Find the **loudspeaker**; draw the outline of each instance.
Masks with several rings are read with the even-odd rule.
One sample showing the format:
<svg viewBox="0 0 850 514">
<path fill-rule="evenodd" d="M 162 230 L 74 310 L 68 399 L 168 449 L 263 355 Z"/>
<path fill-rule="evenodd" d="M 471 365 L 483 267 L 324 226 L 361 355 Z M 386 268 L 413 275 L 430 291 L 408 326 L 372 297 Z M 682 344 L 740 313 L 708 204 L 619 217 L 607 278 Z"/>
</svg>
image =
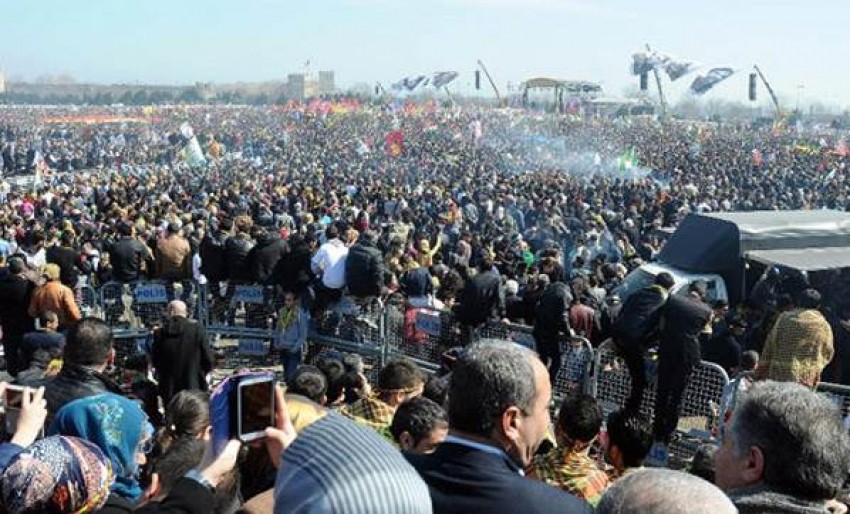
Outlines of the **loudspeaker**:
<svg viewBox="0 0 850 514">
<path fill-rule="evenodd" d="M 757 95 L 757 74 L 752 72 L 749 76 L 749 101 L 756 101 Z"/>
<path fill-rule="evenodd" d="M 640 90 L 643 91 L 647 91 L 648 87 L 648 74 L 649 73 L 645 72 L 640 75 Z"/>
<path fill-rule="evenodd" d="M 476 70 L 475 73 L 475 87 L 476 91 L 481 89 L 480 70 Z"/>
</svg>

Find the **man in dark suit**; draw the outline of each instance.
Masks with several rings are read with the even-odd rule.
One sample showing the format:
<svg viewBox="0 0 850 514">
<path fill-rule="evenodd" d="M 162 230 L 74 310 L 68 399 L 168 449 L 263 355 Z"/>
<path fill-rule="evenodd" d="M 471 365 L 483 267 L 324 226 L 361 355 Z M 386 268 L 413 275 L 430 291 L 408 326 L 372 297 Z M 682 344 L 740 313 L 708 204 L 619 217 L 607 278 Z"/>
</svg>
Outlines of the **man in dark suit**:
<svg viewBox="0 0 850 514">
<path fill-rule="evenodd" d="M 590 505 L 556 488 L 523 476 L 522 469 L 529 465 L 543 439 L 550 423 L 548 407 L 551 397 L 551 386 L 546 368 L 532 351 L 505 341 L 483 340 L 465 349 L 454 365 L 450 384 L 448 414 L 450 434 L 434 453 L 429 455 L 405 455 L 428 485 L 435 514 L 447 514 L 476 512 L 499 513 L 591 513 Z"/>
<path fill-rule="evenodd" d="M 203 327 L 197 321 L 187 318 L 187 308 L 184 302 L 175 299 L 167 307 L 168 318 L 160 328 L 155 331 L 152 349 L 152 361 L 159 379 L 160 394 L 166 406 L 172 397 L 182 390 L 195 389 L 207 391 L 206 374 L 212 370 L 212 358 Z"/>
<path fill-rule="evenodd" d="M 712 310 L 704 301 L 706 295 L 707 285 L 705 281 L 698 280 L 690 284 L 687 295 L 671 295 L 664 306 L 662 315 L 659 351 L 658 381 L 653 432 L 655 442 L 649 456 L 649 464 L 666 466 L 668 458 L 668 444 L 678 424 L 681 400 L 694 368 L 701 362 L 700 335 L 706 330 L 710 330 Z"/>
</svg>

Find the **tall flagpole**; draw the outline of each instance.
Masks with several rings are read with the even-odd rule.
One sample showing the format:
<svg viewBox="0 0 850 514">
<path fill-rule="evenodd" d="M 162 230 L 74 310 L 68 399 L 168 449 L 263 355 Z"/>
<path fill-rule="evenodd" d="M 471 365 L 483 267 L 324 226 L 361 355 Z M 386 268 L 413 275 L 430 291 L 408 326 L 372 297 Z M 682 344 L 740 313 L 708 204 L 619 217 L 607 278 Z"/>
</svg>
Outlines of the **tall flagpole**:
<svg viewBox="0 0 850 514">
<path fill-rule="evenodd" d="M 779 121 L 783 121 L 784 115 L 774 91 L 764 75 L 758 66 L 754 65 L 753 67 L 761 80 L 765 86 L 771 98 L 773 104 L 775 108 Z"/>
</svg>

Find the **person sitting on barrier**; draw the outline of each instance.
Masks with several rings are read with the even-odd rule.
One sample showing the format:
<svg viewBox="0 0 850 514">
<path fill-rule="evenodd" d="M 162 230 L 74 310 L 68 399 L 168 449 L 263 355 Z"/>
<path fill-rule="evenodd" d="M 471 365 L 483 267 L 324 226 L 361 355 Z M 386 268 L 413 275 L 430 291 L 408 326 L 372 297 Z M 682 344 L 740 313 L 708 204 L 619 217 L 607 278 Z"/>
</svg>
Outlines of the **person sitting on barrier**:
<svg viewBox="0 0 850 514">
<path fill-rule="evenodd" d="M 464 330 L 464 342 L 469 343 L 478 339 L 480 329 L 486 322 L 491 321 L 505 320 L 504 289 L 499 276 L 494 267 L 492 257 L 488 255 L 480 260 L 476 274 L 467 281 L 459 297 L 459 304 L 456 308 L 457 319 Z"/>
<path fill-rule="evenodd" d="M 448 423 L 444 409 L 433 401 L 423 397 L 416 397 L 406 401 L 398 406 L 389 429 L 395 442 L 403 452 L 418 454 L 425 454 L 432 453 L 441 442 L 445 440 L 448 432 Z"/>
<path fill-rule="evenodd" d="M 324 374 L 316 366 L 308 365 L 300 365 L 296 370 L 291 380 L 287 381 L 287 394 L 296 394 L 306 397 L 320 405 L 326 405 L 328 399 L 327 395 L 328 385 L 328 381 Z"/>
<path fill-rule="evenodd" d="M 212 355 L 203 326 L 195 320 L 189 319 L 186 304 L 180 300 L 172 300 L 166 308 L 167 317 L 162 326 L 154 331 L 151 360 L 159 380 L 159 393 L 165 404 L 169 403 L 171 398 L 180 391 L 190 389 L 207 390 L 208 386 L 206 376 L 213 368 Z"/>
<path fill-rule="evenodd" d="M 121 388 L 103 373 L 111 365 L 115 358 L 113 346 L 114 341 L 112 329 L 102 320 L 95 318 L 83 318 L 66 333 L 66 342 L 63 353 L 63 363 L 61 371 L 54 377 L 45 383 L 45 395 L 49 413 L 55 413 L 64 405 L 74 400 L 107 392 L 121 394 Z"/>
<path fill-rule="evenodd" d="M 544 291 L 536 307 L 533 333 L 536 349 L 541 359 L 548 368 L 551 383 L 555 384 L 562 362 L 561 341 L 570 339 L 572 332 L 569 316 L 569 307 L 572 301 L 572 296 L 568 285 L 562 282 L 552 282 Z"/>
<path fill-rule="evenodd" d="M 46 282 L 33 292 L 28 311 L 29 315 L 34 318 L 38 317 L 48 310 L 56 313 L 59 319 L 59 330 L 66 330 L 82 317 L 76 301 L 74 291 L 59 281 L 60 270 L 57 264 L 48 264 L 44 266 L 42 275 Z"/>
<path fill-rule="evenodd" d="M 351 247 L 345 260 L 345 280 L 349 294 L 358 299 L 365 301 L 381 296 L 384 279 L 385 268 L 383 256 L 377 246 L 377 234 L 371 231 L 367 231 L 362 234 L 356 244 Z"/>
<path fill-rule="evenodd" d="M 728 494 L 741 513 L 827 513 L 827 502 L 834 499 L 847 478 L 850 461 L 850 437 L 842 422 L 839 410 L 828 398 L 795 383 L 770 381 L 756 384 L 744 394 L 726 426 L 724 442 L 716 454 L 715 483 Z"/>
<path fill-rule="evenodd" d="M 614 342 L 628 369 L 631 380 L 631 391 L 625 407 L 635 412 L 639 412 L 647 382 L 645 367 L 645 352 L 657 338 L 661 311 L 675 282 L 671 274 L 662 271 L 655 278 L 654 284 L 634 293 L 627 299 L 614 323 Z"/>
<path fill-rule="evenodd" d="M 713 322 L 713 330 L 719 330 L 701 346 L 702 360 L 715 363 L 723 367 L 729 377 L 734 377 L 741 367 L 742 351 L 740 340 L 747 328 L 746 320 L 735 316 L 728 324 Z"/>
<path fill-rule="evenodd" d="M 567 396 L 561 403 L 555 430 L 557 446 L 546 454 L 536 456 L 526 471 L 526 475 L 568 492 L 595 506 L 610 483 L 608 477 L 589 455 L 590 449 L 597 437 L 602 426 L 603 418 L 601 407 L 594 397 L 584 394 L 573 394 Z"/>
<path fill-rule="evenodd" d="M 641 468 L 644 460 L 648 454 L 653 443 L 651 427 L 649 420 L 641 415 L 625 409 L 621 409 L 612 413 L 608 416 L 602 444 L 605 460 L 611 467 L 606 470 L 610 481 L 612 482 L 632 471 Z"/>
<path fill-rule="evenodd" d="M 406 358 L 401 358 L 388 363 L 380 372 L 378 382 L 377 394 L 369 395 L 342 409 L 341 413 L 359 423 L 372 428 L 391 440 L 388 430 L 398 405 L 411 398 L 421 395 L 424 388 L 425 377 L 423 373 L 414 362 Z"/>
<path fill-rule="evenodd" d="M 277 314 L 276 329 L 275 337 L 273 341 L 273 349 L 280 351 L 280 356 L 284 371 L 284 375 L 287 382 L 294 378 L 298 367 L 302 363 L 304 351 L 310 329 L 311 319 L 309 312 L 301 306 L 300 300 L 294 292 L 288 291 L 283 294 L 284 305 Z"/>
<path fill-rule="evenodd" d="M 167 232 L 166 236 L 158 240 L 155 255 L 155 274 L 156 278 L 172 281 L 179 281 L 192 279 L 191 254 L 191 249 L 188 241 L 181 234 L 182 224 L 177 221 L 171 221 L 167 226 Z"/>
<path fill-rule="evenodd" d="M 311 260 L 311 270 L 319 278 L 317 282 L 316 301 L 314 312 L 321 313 L 331 304 L 339 300 L 342 296 L 346 283 L 346 261 L 349 251 L 340 238 L 340 229 L 335 225 L 329 225 L 325 231 L 326 242 L 320 246 L 318 250 Z"/>
<path fill-rule="evenodd" d="M 738 514 L 736 508 L 720 489 L 700 478 L 683 472 L 664 469 L 644 469 L 630 474 L 619 480 L 605 492 L 596 511 L 597 514 L 680 514 L 684 513 L 695 514 Z"/>
<path fill-rule="evenodd" d="M 146 266 L 146 262 L 152 258 L 152 251 L 141 239 L 136 237 L 136 230 L 134 225 L 127 221 L 118 223 L 118 231 L 120 238 L 114 242 L 109 250 L 110 260 L 112 267 L 112 279 L 125 283 L 137 281 L 143 278 L 143 272 Z"/>
</svg>

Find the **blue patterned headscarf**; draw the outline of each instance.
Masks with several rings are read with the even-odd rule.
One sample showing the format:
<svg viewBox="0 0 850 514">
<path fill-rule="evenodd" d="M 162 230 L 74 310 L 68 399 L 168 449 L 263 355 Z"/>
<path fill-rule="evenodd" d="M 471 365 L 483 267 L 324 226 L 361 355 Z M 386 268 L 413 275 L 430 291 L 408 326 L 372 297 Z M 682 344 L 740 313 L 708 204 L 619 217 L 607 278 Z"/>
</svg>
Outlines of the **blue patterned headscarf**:
<svg viewBox="0 0 850 514">
<path fill-rule="evenodd" d="M 75 437 L 55 436 L 37 441 L 13 459 L 0 478 L 0 497 L 3 512 L 14 514 L 21 512 L 42 512 L 48 514 L 73 513 L 78 514 L 91 513 L 101 508 L 107 500 L 114 477 L 110 462 L 99 448 L 90 442 Z"/>
<path fill-rule="evenodd" d="M 137 501 L 143 493 L 137 479 L 139 471 L 136 456 L 142 442 L 153 435 L 153 428 L 144 412 L 138 404 L 112 392 L 79 399 L 67 404 L 58 411 L 48 431 L 50 435 L 57 434 L 79 437 L 87 440 L 99 447 L 111 462 L 116 478 L 111 491 L 121 497 L 131 501 Z"/>
</svg>

